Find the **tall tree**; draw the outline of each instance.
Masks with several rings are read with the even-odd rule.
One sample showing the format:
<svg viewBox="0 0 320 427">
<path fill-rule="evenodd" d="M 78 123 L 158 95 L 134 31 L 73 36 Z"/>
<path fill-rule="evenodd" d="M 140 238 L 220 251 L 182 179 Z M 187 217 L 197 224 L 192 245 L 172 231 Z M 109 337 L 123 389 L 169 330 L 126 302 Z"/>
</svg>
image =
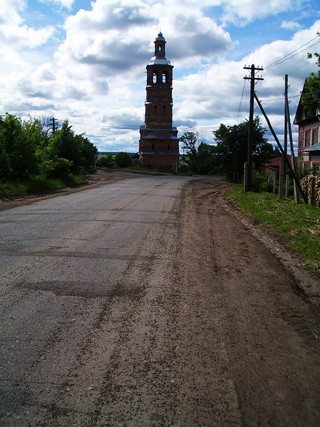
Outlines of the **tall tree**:
<svg viewBox="0 0 320 427">
<path fill-rule="evenodd" d="M 31 175 L 37 173 L 38 166 L 37 155 L 37 144 L 38 146 L 41 130 L 40 123 L 35 119 L 30 119 L 27 121 L 23 122 L 22 119 L 10 114 L 0 117 L 0 148 L 1 158 L 0 160 L 1 180 L 22 180 Z"/>
<path fill-rule="evenodd" d="M 317 59 L 316 63 L 318 67 L 318 72 L 312 72 L 306 80 L 305 82 L 304 89 L 302 95 L 302 104 L 305 109 L 307 114 L 312 117 L 316 116 L 317 110 L 320 110 L 320 56 L 319 52 L 314 54 L 308 54 L 308 58 L 316 57 Z M 316 34 L 320 35 L 320 33 Z"/>
<path fill-rule="evenodd" d="M 196 168 L 197 152 L 197 148 L 199 136 L 200 135 L 196 132 L 185 132 L 180 138 L 180 142 L 182 142 L 182 148 L 183 150 L 187 150 L 186 161 L 189 165 L 191 169 L 194 173 Z"/>
<path fill-rule="evenodd" d="M 215 153 L 217 157 L 218 171 L 229 179 L 236 182 L 240 180 L 243 176 L 244 164 L 247 159 L 248 130 L 249 126 L 249 121 L 245 121 L 233 126 L 227 126 L 223 124 L 215 131 L 213 133 L 216 142 Z M 266 138 L 264 137 L 265 131 L 260 122 L 259 117 L 255 117 L 253 131 L 253 161 L 257 169 L 258 167 L 273 156 L 274 152 L 272 144 L 268 143 Z"/>
</svg>

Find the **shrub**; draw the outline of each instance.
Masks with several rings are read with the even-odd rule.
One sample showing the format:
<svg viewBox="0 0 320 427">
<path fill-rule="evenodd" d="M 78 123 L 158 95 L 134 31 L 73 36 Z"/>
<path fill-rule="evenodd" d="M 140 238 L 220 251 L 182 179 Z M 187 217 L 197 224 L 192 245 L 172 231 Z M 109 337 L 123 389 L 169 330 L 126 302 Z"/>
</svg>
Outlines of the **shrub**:
<svg viewBox="0 0 320 427">
<path fill-rule="evenodd" d="M 122 168 L 126 167 L 130 167 L 132 164 L 132 160 L 129 154 L 125 152 L 121 152 L 117 154 L 115 158 L 115 161 L 118 167 Z"/>
</svg>

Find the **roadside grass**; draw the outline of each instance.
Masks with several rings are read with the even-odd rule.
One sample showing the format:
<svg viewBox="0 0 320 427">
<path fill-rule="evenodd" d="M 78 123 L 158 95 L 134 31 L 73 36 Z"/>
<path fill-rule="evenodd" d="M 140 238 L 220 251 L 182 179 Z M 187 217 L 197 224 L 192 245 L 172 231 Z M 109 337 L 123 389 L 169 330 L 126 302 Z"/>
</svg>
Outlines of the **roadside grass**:
<svg viewBox="0 0 320 427">
<path fill-rule="evenodd" d="M 315 273 L 320 273 L 320 209 L 319 207 L 302 204 L 295 204 L 293 200 L 289 198 L 280 200 L 277 196 L 270 193 L 255 193 L 251 192 L 244 194 L 242 186 L 237 186 L 227 191 L 226 195 L 231 199 L 244 211 L 268 229 L 275 233 L 281 240 L 287 248 L 298 254 L 307 267 L 311 268 Z"/>
<path fill-rule="evenodd" d="M 85 184 L 86 180 L 84 176 L 70 175 L 60 179 L 46 179 L 40 176 L 36 176 L 30 177 L 23 182 L 0 182 L 0 197 L 6 197 L 22 195 L 35 194 L 40 194 L 54 191 L 68 187 L 76 187 L 74 186 Z"/>
</svg>

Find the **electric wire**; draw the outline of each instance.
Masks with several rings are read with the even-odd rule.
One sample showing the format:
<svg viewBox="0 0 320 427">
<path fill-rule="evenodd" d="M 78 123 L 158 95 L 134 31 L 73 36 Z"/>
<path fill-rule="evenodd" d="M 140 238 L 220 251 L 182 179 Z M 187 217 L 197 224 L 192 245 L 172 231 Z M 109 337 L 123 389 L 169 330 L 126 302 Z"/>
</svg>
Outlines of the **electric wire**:
<svg viewBox="0 0 320 427">
<path fill-rule="evenodd" d="M 245 88 L 246 80 L 244 80 L 242 91 L 241 98 L 239 104 L 238 110 L 236 118 L 239 118 L 241 110 L 242 104 L 244 93 Z"/>
<path fill-rule="evenodd" d="M 271 68 L 284 62 L 300 54 L 306 50 L 309 49 L 319 43 L 320 43 L 320 39 L 314 43 L 310 45 L 310 43 L 319 38 L 319 33 L 318 35 L 304 44 L 294 50 L 283 57 L 277 60 L 270 64 L 265 68 L 266 70 Z"/>
</svg>

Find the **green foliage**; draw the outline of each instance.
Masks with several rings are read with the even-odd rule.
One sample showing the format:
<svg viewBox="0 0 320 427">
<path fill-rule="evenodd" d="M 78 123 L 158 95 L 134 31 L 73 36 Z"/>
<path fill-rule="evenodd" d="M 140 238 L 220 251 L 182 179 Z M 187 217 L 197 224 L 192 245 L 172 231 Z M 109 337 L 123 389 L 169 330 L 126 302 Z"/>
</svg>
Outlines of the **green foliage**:
<svg viewBox="0 0 320 427">
<path fill-rule="evenodd" d="M 49 136 L 38 119 L 34 119 L 30 118 L 25 121 L 17 117 L 7 113 L 5 116 L 0 116 L 0 182 L 9 182 L 26 181 L 34 177 L 48 179 L 56 179 L 69 177 L 70 173 L 77 174 L 85 173 L 94 167 L 97 150 L 95 146 L 83 135 L 76 135 L 67 121 L 64 122 L 61 129 Z"/>
<path fill-rule="evenodd" d="M 131 157 L 128 153 L 124 152 L 119 152 L 115 157 L 115 161 L 118 167 L 122 168 L 126 167 L 130 167 L 132 165 L 132 161 Z"/>
<path fill-rule="evenodd" d="M 320 108 L 320 69 L 319 69 L 317 73 L 313 72 L 308 77 L 305 82 L 304 89 L 302 95 L 301 101 L 304 108 L 307 114 L 311 117 L 316 116 L 316 110 Z M 319 52 L 314 54 L 308 54 L 308 57 L 311 58 L 314 56 L 317 58 L 316 65 L 320 68 L 320 56 Z M 320 35 L 320 33 L 316 34 Z"/>
<path fill-rule="evenodd" d="M 236 182 L 240 181 L 243 175 L 244 164 L 247 160 L 248 133 L 249 127 L 249 123 L 247 120 L 237 125 L 229 126 L 221 124 L 218 130 L 213 132 L 214 137 L 217 144 L 215 150 L 217 169 L 217 171 L 228 179 Z M 253 161 L 257 170 L 260 166 L 274 156 L 275 152 L 273 147 L 264 136 L 265 130 L 260 123 L 259 117 L 254 118 L 253 137 Z"/>
<path fill-rule="evenodd" d="M 110 154 L 106 155 L 104 155 L 99 158 L 97 164 L 97 166 L 102 167 L 112 167 L 112 166 L 114 163 L 114 159 L 112 155 Z"/>
<path fill-rule="evenodd" d="M 302 104 L 305 109 L 307 114 L 311 117 L 316 116 L 316 110 L 320 108 L 320 70 L 316 73 L 311 73 L 305 82 L 304 89 L 302 96 Z"/>
<path fill-rule="evenodd" d="M 269 193 L 262 193 L 258 194 L 253 192 L 243 193 L 242 186 L 237 186 L 227 192 L 228 196 L 234 200 L 237 204 L 254 218 L 279 236 L 289 249 L 296 251 L 302 258 L 307 265 L 320 273 L 320 235 L 319 231 L 320 223 L 320 211 L 319 207 L 302 204 L 297 204 L 291 199 L 280 199 L 276 196 Z"/>
<path fill-rule="evenodd" d="M 268 181 L 268 178 L 265 173 L 257 172 L 256 172 L 254 176 L 252 187 L 253 191 L 258 192 L 256 193 L 263 192 L 272 192 L 273 188 L 273 187 L 272 183 Z"/>
<path fill-rule="evenodd" d="M 192 172 L 196 172 L 197 167 L 196 167 L 198 151 L 197 153 L 197 146 L 199 135 L 198 133 L 190 132 L 185 132 L 180 138 L 180 142 L 182 142 L 182 147 L 183 151 L 187 150 L 186 162 L 189 166 Z"/>
<path fill-rule="evenodd" d="M 57 190 L 67 187 L 76 187 L 74 186 L 85 184 L 86 180 L 82 175 L 79 176 L 70 174 L 70 175 L 57 179 L 49 179 L 42 176 L 33 176 L 29 177 L 26 181 L 22 182 L 10 182 L 0 183 L 0 197 L 7 196 L 19 195 L 28 194 L 39 194 Z"/>
<path fill-rule="evenodd" d="M 39 121 L 35 119 L 30 119 L 24 123 L 20 118 L 7 113 L 4 117 L 0 115 L 0 151 L 1 155 L 0 166 L 0 180 L 14 180 L 23 179 L 32 174 L 37 173 L 38 166 L 36 153 L 38 144 L 40 144 L 40 134 L 39 134 L 41 127 Z"/>
<path fill-rule="evenodd" d="M 247 156 L 248 131 L 249 126 L 248 120 L 237 125 L 229 126 L 222 124 L 213 134 L 215 139 L 216 145 L 212 145 L 203 143 L 198 144 L 198 133 L 187 132 L 179 139 L 183 144 L 182 149 L 187 149 L 187 155 L 185 161 L 191 172 L 199 174 L 217 174 L 225 176 L 228 179 L 236 182 L 241 180 Z M 265 132 L 261 125 L 258 116 L 254 121 L 254 130 L 253 159 L 257 169 L 264 163 L 274 156 L 277 152 L 264 136 Z M 186 166 L 182 165 L 183 169 Z"/>
</svg>

